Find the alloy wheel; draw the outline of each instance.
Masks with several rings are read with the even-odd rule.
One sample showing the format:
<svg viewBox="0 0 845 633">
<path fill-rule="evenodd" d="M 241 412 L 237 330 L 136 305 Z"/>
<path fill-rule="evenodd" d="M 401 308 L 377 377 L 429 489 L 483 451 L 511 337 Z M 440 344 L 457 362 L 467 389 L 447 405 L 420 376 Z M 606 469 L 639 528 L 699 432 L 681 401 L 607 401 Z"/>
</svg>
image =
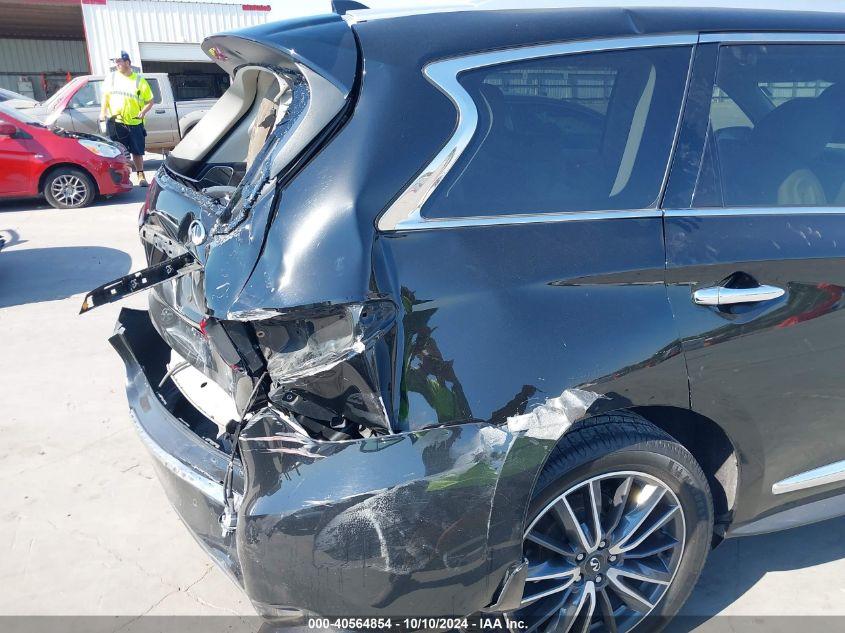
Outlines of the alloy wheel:
<svg viewBox="0 0 845 633">
<path fill-rule="evenodd" d="M 682 507 L 673 491 L 656 477 L 641 472 L 625 471 L 603 474 L 574 485 L 547 504 L 529 526 L 524 535 L 524 553 L 528 563 L 528 573 L 520 609 L 513 615 L 526 623 L 525 633 L 608 631 L 618 633 L 630 631 L 652 611 L 670 586 L 682 558 L 685 538 L 685 521 Z"/>
<path fill-rule="evenodd" d="M 50 185 L 50 190 L 53 197 L 61 204 L 70 207 L 80 204 L 85 198 L 87 194 L 87 185 L 78 176 L 71 174 L 63 174 L 54 179 Z"/>
</svg>

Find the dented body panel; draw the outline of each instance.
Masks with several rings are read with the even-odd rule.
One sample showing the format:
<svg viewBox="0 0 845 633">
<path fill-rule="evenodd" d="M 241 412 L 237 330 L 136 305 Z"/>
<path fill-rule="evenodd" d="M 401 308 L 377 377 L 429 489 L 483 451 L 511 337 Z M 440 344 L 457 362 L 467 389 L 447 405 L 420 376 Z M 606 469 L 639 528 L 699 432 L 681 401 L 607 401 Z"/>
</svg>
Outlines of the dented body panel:
<svg viewBox="0 0 845 633">
<path fill-rule="evenodd" d="M 291 614 L 408 616 L 469 615 L 498 603 L 506 578 L 519 579 L 525 521 L 535 482 L 555 444 L 575 422 L 600 413 L 646 407 L 691 408 L 687 359 L 709 359 L 693 342 L 702 324 L 676 320 L 691 308 L 687 274 L 709 260 L 700 253 L 690 261 L 671 260 L 667 287 L 667 244 L 701 230 L 708 245 L 726 228 L 666 220 L 657 208 L 639 217 L 379 232 L 378 218 L 441 149 L 456 127 L 456 107 L 420 70 L 433 61 L 497 48 L 642 34 L 789 27 L 789 19 L 774 13 L 731 12 L 722 17 L 699 10 L 609 10 L 460 12 L 348 24 L 336 17 L 292 22 L 211 38 L 205 47 L 229 71 L 247 64 L 234 53 L 254 54 L 251 63 L 322 77 L 344 96 L 344 105 L 311 142 L 275 175 L 266 164 L 231 199 L 251 201 L 236 217 L 177 174 L 178 159 L 162 168 L 142 216 L 143 224 L 184 245 L 202 268 L 163 282 L 152 290 L 149 313 L 123 310 L 112 342 L 127 366 L 129 404 L 171 500 L 195 537 L 243 588 L 261 614 L 276 618 Z M 239 416 L 225 434 L 198 413 L 167 377 L 171 349 L 220 386 L 233 399 Z M 230 492 L 236 501 L 237 527 L 227 533 L 217 522 Z M 167 250 L 146 242 L 149 265 L 166 260 Z M 187 230 L 196 221 L 209 239 L 192 244 Z M 703 409 L 721 416 L 726 405 L 709 404 Z M 756 450 L 756 436 L 737 452 Z M 229 491 L 224 484 L 227 469 L 235 475 Z"/>
<path fill-rule="evenodd" d="M 123 309 L 121 313 L 111 343 L 123 361 L 127 372 L 127 396 L 133 420 L 143 442 L 154 458 L 153 462 L 170 501 L 195 538 L 229 576 L 242 585 L 241 573 L 233 536 L 221 537 L 219 518 L 223 508 L 222 480 L 226 470 L 227 455 L 210 446 L 200 435 L 202 421 L 192 414 L 180 393 L 170 384 L 164 389 L 156 387 L 166 374 L 166 365 L 170 358 L 170 349 L 158 336 L 146 312 Z M 239 467 L 235 474 L 235 488 L 240 492 L 243 488 L 242 472 Z"/>
<path fill-rule="evenodd" d="M 200 319 L 247 323 L 272 375 L 272 388 L 240 432 L 238 462 L 242 479 L 235 532 L 218 537 L 208 522 L 224 506 L 208 498 L 201 513 L 179 512 L 208 550 L 220 553 L 260 613 L 275 617 L 292 612 L 344 615 L 468 615 L 496 604 L 504 582 L 522 563 L 523 528 L 533 485 L 557 439 L 577 420 L 604 411 L 655 404 L 688 407 L 687 377 L 664 285 L 662 226 L 660 219 L 517 226 L 383 235 L 374 228 L 380 211 L 448 137 L 454 124 L 455 108 L 418 70 L 430 59 L 460 53 L 465 43 L 440 34 L 424 47 L 401 48 L 383 25 L 361 25 L 357 34 L 365 73 L 355 97 L 356 112 L 285 187 L 266 187 L 235 230 L 192 251 L 203 265 L 200 284 L 185 278 L 156 287 L 151 298 L 150 319 L 167 344 L 237 398 L 258 378 L 243 365 L 227 363 L 199 326 Z M 197 219 L 214 235 L 213 207 L 200 204 L 178 179 L 163 173 L 149 203 L 146 221 L 177 238 L 189 221 Z M 304 371 L 292 361 L 274 361 L 273 347 L 296 353 L 294 327 L 303 341 L 350 306 L 358 306 L 349 339 L 334 337 L 330 349 L 351 352 Z M 380 305 L 391 315 L 365 336 L 361 309 Z M 156 421 L 139 414 L 141 425 L 179 425 L 180 408 Z M 359 422 L 371 435 L 356 438 L 331 415 Z M 166 486 L 176 507 L 185 506 L 181 480 Z M 540 31 L 506 37 L 514 45 L 537 38 Z M 122 352 L 131 376 L 141 381 L 131 353 Z M 605 333 L 624 331 L 637 324 L 624 341 Z M 143 410 L 143 402 L 130 391 L 130 406 Z M 207 450 L 218 459 L 227 455 L 207 442 Z M 327 429 L 315 437 L 311 426 L 316 420 Z M 148 248 L 151 263 L 163 255 Z"/>
<path fill-rule="evenodd" d="M 333 442 L 307 440 L 272 409 L 260 410 L 240 435 L 241 463 L 236 470 L 235 491 L 239 501 L 237 533 L 223 534 L 217 520 L 223 509 L 223 485 L 227 455 L 191 433 L 200 433 L 177 389 L 154 386 L 165 376 L 169 348 L 155 333 L 146 312 L 123 309 L 112 342 L 127 367 L 129 404 L 138 430 L 151 453 L 170 500 L 199 543 L 243 587 L 262 616 L 275 617 L 292 609 L 325 615 L 467 615 L 494 604 L 507 573 L 521 563 L 524 516 L 534 480 L 557 440 L 574 422 L 592 412 L 614 407 L 613 400 L 588 390 L 570 389 L 527 413 L 512 415 L 499 425 L 479 421 L 353 441 Z"/>
</svg>

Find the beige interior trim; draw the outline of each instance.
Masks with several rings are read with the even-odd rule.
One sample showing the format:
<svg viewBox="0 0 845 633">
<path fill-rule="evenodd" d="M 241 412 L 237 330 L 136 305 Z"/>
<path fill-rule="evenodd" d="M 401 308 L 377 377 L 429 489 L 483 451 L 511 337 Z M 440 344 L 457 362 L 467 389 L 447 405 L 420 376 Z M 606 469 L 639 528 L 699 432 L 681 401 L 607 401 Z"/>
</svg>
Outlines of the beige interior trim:
<svg viewBox="0 0 845 633">
<path fill-rule="evenodd" d="M 272 74 L 268 69 L 260 67 L 247 67 L 240 70 L 234 78 L 230 87 L 172 151 L 174 157 L 189 161 L 198 161 L 203 159 L 211 148 L 215 146 L 253 107 L 262 75 Z"/>
</svg>

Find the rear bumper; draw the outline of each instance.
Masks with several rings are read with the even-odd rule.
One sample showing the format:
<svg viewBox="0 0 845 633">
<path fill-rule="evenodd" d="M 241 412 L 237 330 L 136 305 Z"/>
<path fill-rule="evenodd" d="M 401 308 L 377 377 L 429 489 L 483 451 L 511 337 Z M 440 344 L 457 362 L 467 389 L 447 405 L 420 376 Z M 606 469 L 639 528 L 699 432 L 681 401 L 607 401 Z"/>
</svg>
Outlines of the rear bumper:
<svg viewBox="0 0 845 633">
<path fill-rule="evenodd" d="M 481 422 L 353 441 L 317 442 L 294 431 L 272 411 L 258 412 L 241 434 L 242 468 L 236 470 L 235 490 L 240 492 L 236 533 L 223 537 L 217 520 L 222 510 L 222 483 L 228 457 L 190 430 L 177 416 L 185 417 L 185 403 L 169 382 L 159 389 L 170 350 L 154 330 L 147 312 L 123 309 L 111 342 L 126 364 L 129 405 L 140 435 L 154 458 L 156 471 L 175 509 L 200 544 L 244 590 L 262 616 L 291 618 L 311 614 L 327 616 L 465 616 L 482 610 L 500 599 L 504 581 L 522 561 L 522 530 L 531 486 L 554 442 Z M 508 592 L 521 596 L 521 587 Z"/>
<path fill-rule="evenodd" d="M 198 542 L 236 583 L 243 586 L 234 535 L 222 536 L 219 519 L 223 509 L 223 480 L 228 462 L 225 454 L 210 445 L 183 424 L 173 412 L 181 405 L 178 393 L 171 387 L 167 392 L 154 388 L 164 376 L 170 351 L 157 335 L 145 311 L 122 310 L 115 331 L 110 341 L 124 362 L 127 374 L 126 388 L 131 416 L 140 437 L 153 458 L 153 464 L 171 503 Z M 236 476 L 236 489 L 243 484 L 239 467 Z"/>
</svg>

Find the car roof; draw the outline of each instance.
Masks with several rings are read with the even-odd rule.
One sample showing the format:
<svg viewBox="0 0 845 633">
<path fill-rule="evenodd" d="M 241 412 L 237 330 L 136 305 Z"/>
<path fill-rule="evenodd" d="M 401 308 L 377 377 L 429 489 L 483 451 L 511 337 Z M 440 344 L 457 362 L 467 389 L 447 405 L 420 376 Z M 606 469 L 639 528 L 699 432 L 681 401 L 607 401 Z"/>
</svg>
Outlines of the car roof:
<svg viewBox="0 0 845 633">
<path fill-rule="evenodd" d="M 481 0 L 462 2 L 450 2 L 446 0 L 436 0 L 423 5 L 410 5 L 399 7 L 349 10 L 345 15 L 346 20 L 354 23 L 419 15 L 440 14 L 468 11 L 490 11 L 556 9 L 564 10 L 573 8 L 584 9 L 617 8 L 623 9 L 648 8 L 662 8 L 724 10 L 738 9 L 771 11 L 841 13 L 845 10 L 841 0 L 813 0 L 810 6 L 806 0 L 769 0 L 763 4 L 760 0 L 535 0 L 528 2 L 517 0 Z"/>
<path fill-rule="evenodd" d="M 655 35 L 740 32 L 808 32 L 845 33 L 845 11 L 836 11 L 824 0 L 818 4 L 824 11 L 801 11 L 794 9 L 799 3 L 772 0 L 773 10 L 726 6 L 728 0 L 698 0 L 682 6 L 662 0 L 649 0 L 646 7 L 638 0 L 608 3 L 602 0 L 582 1 L 569 0 L 562 2 L 537 3 L 535 8 L 515 8 L 502 2 L 456 7 L 429 7 L 423 11 L 386 14 L 355 10 L 344 16 L 360 36 L 365 58 L 375 50 L 377 55 L 390 55 L 394 60 L 403 59 L 412 64 L 424 64 L 434 59 L 465 55 L 475 52 L 545 43 Z M 731 5 L 739 5 L 744 0 L 731 0 Z"/>
</svg>

